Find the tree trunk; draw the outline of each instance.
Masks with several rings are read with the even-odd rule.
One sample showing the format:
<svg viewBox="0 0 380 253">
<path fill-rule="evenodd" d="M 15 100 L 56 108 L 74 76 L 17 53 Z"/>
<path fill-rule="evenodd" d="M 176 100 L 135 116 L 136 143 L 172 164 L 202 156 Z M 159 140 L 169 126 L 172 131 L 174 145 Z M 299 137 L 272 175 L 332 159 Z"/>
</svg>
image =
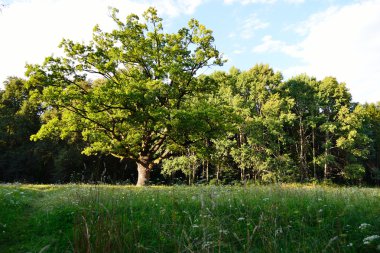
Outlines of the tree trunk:
<svg viewBox="0 0 380 253">
<path fill-rule="evenodd" d="M 220 165 L 217 165 L 217 169 L 216 176 L 217 184 L 219 184 L 219 180 L 220 170 Z"/>
<path fill-rule="evenodd" d="M 205 160 L 203 160 L 202 163 L 202 179 L 206 178 L 205 177 L 205 170 L 206 172 L 205 165 Z"/>
<path fill-rule="evenodd" d="M 206 181 L 209 182 L 209 162 L 207 159 L 206 164 Z"/>
<path fill-rule="evenodd" d="M 195 181 L 196 171 L 196 167 L 194 163 L 192 165 L 192 183 L 193 185 Z"/>
<path fill-rule="evenodd" d="M 153 167 L 153 164 L 148 162 L 146 159 L 139 159 L 141 160 L 137 161 L 138 179 L 136 186 L 144 186 L 148 183 L 150 176 L 150 172 Z"/>
<path fill-rule="evenodd" d="M 315 129 L 313 126 L 312 137 L 313 153 L 313 170 L 314 178 L 317 179 L 316 164 L 316 156 L 315 141 Z"/>
<path fill-rule="evenodd" d="M 329 156 L 328 148 L 329 148 L 328 146 L 329 136 L 328 132 L 326 132 L 325 137 L 325 150 L 324 167 L 324 179 L 325 181 L 328 177 L 328 154 Z"/>
<path fill-rule="evenodd" d="M 300 145 L 300 151 L 299 155 L 301 170 L 301 181 L 307 179 L 308 175 L 308 171 L 306 158 L 305 141 L 305 133 L 303 125 L 302 118 L 300 117 L 299 127 Z"/>
</svg>

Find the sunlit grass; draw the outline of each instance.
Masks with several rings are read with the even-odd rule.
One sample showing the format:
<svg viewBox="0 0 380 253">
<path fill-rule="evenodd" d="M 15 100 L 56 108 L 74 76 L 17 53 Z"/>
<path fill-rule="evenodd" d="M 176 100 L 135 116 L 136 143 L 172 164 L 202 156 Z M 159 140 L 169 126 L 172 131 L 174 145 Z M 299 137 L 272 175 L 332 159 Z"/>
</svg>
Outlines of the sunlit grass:
<svg viewBox="0 0 380 253">
<path fill-rule="evenodd" d="M 155 186 L 143 188 L 128 186 L 99 185 L 0 185 L 0 252 L 39 252 L 42 248 L 48 252 L 127 252 L 373 252 L 380 250 L 380 190 L 365 188 L 344 188 L 296 184 L 294 185 L 283 185 L 239 187 L 226 186 L 172 187 Z"/>
</svg>

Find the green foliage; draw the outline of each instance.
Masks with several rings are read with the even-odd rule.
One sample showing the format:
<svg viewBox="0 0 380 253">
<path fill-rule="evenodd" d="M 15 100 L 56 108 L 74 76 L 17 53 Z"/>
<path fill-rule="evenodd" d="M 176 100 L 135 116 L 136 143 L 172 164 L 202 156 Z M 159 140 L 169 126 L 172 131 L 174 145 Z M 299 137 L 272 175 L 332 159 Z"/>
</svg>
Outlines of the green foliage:
<svg viewBox="0 0 380 253">
<path fill-rule="evenodd" d="M 37 155 L 43 156 L 45 152 L 42 145 L 35 145 L 29 141 L 29 136 L 33 133 L 37 131 L 40 126 L 40 116 L 41 110 L 39 104 L 28 100 L 30 90 L 25 87 L 25 80 L 14 77 L 10 77 L 4 82 L 5 90 L 0 92 L 0 181 L 28 180 L 43 181 L 49 168 L 44 168 L 44 160 Z"/>
<path fill-rule="evenodd" d="M 42 65 L 29 65 L 27 73 L 30 79 L 30 85 L 42 88 L 41 98 L 49 109 L 58 109 L 60 113 L 47 121 L 41 129 L 32 139 L 42 139 L 59 131 L 62 138 L 79 131 L 88 144 L 83 153 L 88 155 L 102 153 L 111 154 L 117 157 L 133 159 L 148 169 L 169 155 L 174 145 L 183 145 L 184 138 L 194 138 L 208 127 L 212 128 L 207 120 L 199 116 L 205 112 L 192 105 L 193 99 L 200 93 L 207 91 L 206 82 L 199 81 L 195 76 L 200 69 L 214 65 L 221 65 L 223 61 L 213 42 L 212 31 L 193 19 L 189 21 L 188 27 L 181 28 L 177 33 L 169 34 L 164 32 L 162 21 L 154 8 L 149 8 L 143 15 L 142 23 L 139 16 L 133 14 L 128 16 L 125 22 L 117 18 L 117 9 L 113 10 L 112 17 L 119 29 L 104 33 L 98 26 L 94 28 L 93 40 L 88 44 L 75 43 L 65 38 L 61 44 L 66 56 L 58 58 L 48 57 Z M 94 74 L 101 77 L 99 81 L 91 82 L 85 81 L 88 75 Z M 212 117 L 206 111 L 206 117 Z"/>
<path fill-rule="evenodd" d="M 343 177 L 346 179 L 355 181 L 359 180 L 360 181 L 363 177 L 365 174 L 365 168 L 360 164 L 348 164 L 344 169 L 343 173 Z"/>
<path fill-rule="evenodd" d="M 5 83 L 5 90 L 0 92 L 0 181 L 10 182 L 19 181 L 52 183 L 50 182 L 88 181 L 95 181 L 110 175 L 112 173 L 115 177 L 124 174 L 120 167 L 124 167 L 125 162 L 114 165 L 114 161 L 109 157 L 85 157 L 80 153 L 84 146 L 83 142 L 79 140 L 77 133 L 71 134 L 71 138 L 66 141 L 60 141 L 59 124 L 63 123 L 57 120 L 57 110 L 43 110 L 39 98 L 38 91 L 28 86 L 26 81 L 22 79 L 14 77 L 10 77 Z M 36 132 L 41 126 L 41 120 L 56 119 L 49 122 L 55 125 L 54 134 L 46 135 L 47 139 L 34 142 L 30 141 L 30 136 Z M 104 170 L 108 167 L 106 175 L 102 176 L 100 170 Z M 125 180 L 125 176 L 117 178 L 120 181 Z M 46 128 L 43 127 L 41 131 L 44 135 Z M 114 173 L 115 168 L 120 172 Z"/>
<path fill-rule="evenodd" d="M 294 117 L 290 110 L 292 106 L 292 101 L 286 98 L 281 97 L 279 92 L 282 80 L 282 76 L 280 72 L 275 72 L 267 65 L 256 65 L 248 71 L 241 72 L 235 69 L 231 69 L 230 74 L 222 73 L 217 73 L 212 76 L 221 83 L 220 94 L 219 92 L 220 99 L 232 107 L 236 115 L 235 128 L 231 134 L 235 134 L 235 143 L 231 150 L 230 154 L 241 172 L 241 180 L 251 176 L 256 179 L 266 175 L 271 175 L 279 168 L 270 166 L 276 164 L 275 160 L 279 157 L 284 157 L 285 154 L 281 151 L 281 146 L 286 143 L 284 124 L 291 122 Z"/>
<path fill-rule="evenodd" d="M 196 156 L 192 155 L 190 156 L 181 156 L 168 159 L 163 162 L 162 169 L 162 173 L 166 175 L 171 175 L 177 171 L 181 171 L 184 174 L 190 178 L 192 174 L 194 169 L 195 168 L 199 166 L 199 161 Z"/>
<path fill-rule="evenodd" d="M 372 179 L 380 183 L 380 101 L 376 104 L 365 104 L 364 107 L 366 117 L 364 121 L 364 131 L 365 133 L 371 141 L 370 144 L 369 153 L 367 163 L 368 168 L 369 166 L 369 174 Z"/>
</svg>

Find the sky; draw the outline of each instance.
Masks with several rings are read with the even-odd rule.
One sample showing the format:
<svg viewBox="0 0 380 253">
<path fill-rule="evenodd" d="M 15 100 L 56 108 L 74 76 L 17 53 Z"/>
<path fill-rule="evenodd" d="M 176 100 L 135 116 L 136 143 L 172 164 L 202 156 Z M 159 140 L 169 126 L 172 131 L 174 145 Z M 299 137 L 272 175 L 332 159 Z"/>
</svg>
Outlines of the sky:
<svg viewBox="0 0 380 253">
<path fill-rule="evenodd" d="M 109 7 L 117 7 L 120 11 L 118 16 L 122 19 L 131 13 L 140 14 L 150 6 L 157 7 L 160 16 L 164 19 L 164 29 L 169 32 L 174 32 L 186 25 L 191 18 L 195 18 L 214 32 L 216 46 L 228 61 L 224 66 L 212 69 L 228 71 L 233 65 L 242 70 L 247 70 L 259 63 L 269 64 L 274 70 L 282 72 L 285 80 L 301 73 L 305 73 L 320 80 L 327 76 L 333 76 L 346 84 L 352 95 L 355 102 L 380 102 L 380 0 L 162 0 L 158 1 L 146 0 L 0 0 L 5 5 L 0 12 L 0 89 L 4 80 L 9 76 L 24 77 L 25 64 L 41 64 L 46 56 L 63 54 L 58 47 L 61 40 L 65 38 L 80 42 L 91 41 L 93 27 L 97 24 L 105 31 L 110 31 L 115 27 L 110 17 Z"/>
</svg>

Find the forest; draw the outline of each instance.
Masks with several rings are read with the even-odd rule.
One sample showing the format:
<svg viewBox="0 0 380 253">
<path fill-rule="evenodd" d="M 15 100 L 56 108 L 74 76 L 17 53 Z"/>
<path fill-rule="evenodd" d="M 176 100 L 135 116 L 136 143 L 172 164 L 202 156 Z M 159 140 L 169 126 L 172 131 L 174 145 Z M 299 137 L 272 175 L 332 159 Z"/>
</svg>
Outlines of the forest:
<svg viewBox="0 0 380 253">
<path fill-rule="evenodd" d="M 248 70 L 232 68 L 228 71 L 215 71 L 210 74 L 203 74 L 205 69 L 223 65 L 223 55 L 216 49 L 212 32 L 196 20 L 191 20 L 188 26 L 175 33 L 165 33 L 162 22 L 155 9 L 149 8 L 141 19 L 136 15 L 129 15 L 124 23 L 114 10 L 112 16 L 119 29 L 107 33 L 95 26 L 92 42 L 86 44 L 64 39 L 60 46 L 66 52 L 64 57 L 49 57 L 41 64 L 27 65 L 26 78 L 10 77 L 4 82 L 4 90 L 0 90 L 0 182 L 60 183 L 75 182 L 97 182 L 135 184 L 230 184 L 292 182 L 330 182 L 340 184 L 357 184 L 380 185 L 380 103 L 362 104 L 354 102 L 346 85 L 332 76 L 320 80 L 303 73 L 286 80 L 282 74 L 266 64 L 255 64 Z"/>
</svg>

